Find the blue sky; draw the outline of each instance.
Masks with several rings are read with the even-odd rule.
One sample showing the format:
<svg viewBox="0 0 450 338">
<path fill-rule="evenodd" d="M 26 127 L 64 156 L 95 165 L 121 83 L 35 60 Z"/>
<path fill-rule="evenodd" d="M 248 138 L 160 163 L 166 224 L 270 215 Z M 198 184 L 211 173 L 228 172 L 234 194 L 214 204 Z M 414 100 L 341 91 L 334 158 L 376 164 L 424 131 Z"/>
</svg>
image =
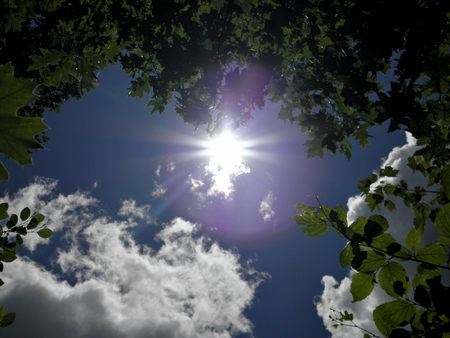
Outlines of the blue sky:
<svg viewBox="0 0 450 338">
<path fill-rule="evenodd" d="M 373 301 L 384 296 L 377 292 L 364 304 L 352 304 L 348 289 L 349 271 L 340 269 L 338 257 L 346 242 L 332 231 L 321 238 L 307 238 L 292 221 L 295 203 L 317 205 L 311 195 L 319 196 L 322 204 L 333 206 L 340 204 L 350 209 L 349 218 L 369 213 L 358 195 L 356 183 L 379 168 L 383 161 L 399 168 L 405 168 L 405 160 L 414 150 L 414 141 L 402 132 L 387 134 L 385 128 L 374 129 L 375 140 L 363 151 L 356 145 L 350 163 L 344 156 L 327 154 L 324 159 L 306 159 L 305 137 L 298 127 L 278 121 L 276 107 L 255 113 L 255 119 L 236 133 L 246 149 L 225 190 L 217 186 L 218 178 L 207 149 L 209 142 L 205 132 L 182 122 L 170 104 L 163 115 L 150 115 L 150 109 L 144 109 L 146 101 L 127 97 L 129 80 L 119 67 L 113 67 L 99 74 L 100 86 L 79 100 L 65 103 L 60 114 L 48 113 L 44 120 L 50 127 L 46 148 L 33 155 L 34 165 L 21 168 L 10 160 L 4 160 L 12 180 L 0 183 L 2 196 L 16 212 L 26 206 L 47 216 L 48 227 L 56 232 L 49 241 L 28 235 L 18 261 L 6 265 L 1 277 L 5 282 L 0 291 L 0 304 L 18 316 L 14 325 L 4 330 L 9 337 L 248 337 L 345 337 L 348 331 L 327 329 L 328 307 L 354 310 L 360 323 L 373 327 L 368 319 Z M 397 231 L 409 230 L 407 218 L 401 211 L 393 214 L 381 211 L 397 223 Z M 408 179 L 413 182 L 419 178 L 404 170 Z"/>
</svg>

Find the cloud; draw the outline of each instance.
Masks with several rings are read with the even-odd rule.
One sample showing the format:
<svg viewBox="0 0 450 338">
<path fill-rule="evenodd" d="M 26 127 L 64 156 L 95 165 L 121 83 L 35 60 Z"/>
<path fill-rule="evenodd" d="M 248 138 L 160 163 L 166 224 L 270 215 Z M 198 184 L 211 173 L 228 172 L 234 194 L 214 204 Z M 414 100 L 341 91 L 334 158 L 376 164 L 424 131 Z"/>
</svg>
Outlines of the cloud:
<svg viewBox="0 0 450 338">
<path fill-rule="evenodd" d="M 89 207 L 96 205 L 98 201 L 90 196 L 88 192 L 84 192 L 78 191 L 72 194 L 65 196 L 61 194 L 56 195 L 56 186 L 58 181 L 46 178 L 36 178 L 25 188 L 21 189 L 11 197 L 7 192 L 1 201 L 9 203 L 8 214 L 19 214 L 23 208 L 28 207 L 34 212 L 42 214 L 46 217 L 45 222 L 49 228 L 56 232 L 60 232 L 63 228 L 64 224 L 80 222 L 80 219 L 88 216 L 90 212 Z M 53 239 L 42 239 L 29 233 L 24 244 L 31 252 L 40 244 L 50 244 Z"/>
<path fill-rule="evenodd" d="M 146 245 L 137 244 L 132 234 L 134 223 L 130 221 L 116 221 L 104 215 L 98 217 L 95 207 L 98 202 L 85 193 L 53 196 L 57 181 L 40 179 L 21 190 L 20 195 L 28 198 L 27 202 L 44 208 L 57 204 L 59 200 L 69 201 L 71 195 L 73 204 L 67 203 L 66 214 L 76 213 L 77 217 L 58 219 L 61 223 L 57 228 L 66 234 L 58 247 L 53 247 L 56 257 L 51 272 L 29 258 L 21 257 L 14 262 L 6 265 L 2 275 L 4 282 L 0 294 L 0 303 L 8 311 L 18 312 L 16 322 L 3 330 L 6 337 L 57 337 L 136 338 L 140 337 L 177 338 L 228 338 L 243 333 L 251 334 L 252 325 L 244 315 L 244 310 L 252 304 L 256 288 L 267 276 L 240 262 L 239 255 L 232 251 L 225 250 L 205 237 L 196 235 L 199 225 L 177 218 L 164 226 L 156 237 L 161 243 L 157 251 Z M 133 199 L 123 202 L 119 214 L 145 217 L 148 206 L 138 207 Z M 84 211 L 82 201 L 92 210 Z M 19 201 L 16 194 L 13 201 Z"/>
<path fill-rule="evenodd" d="M 232 195 L 235 190 L 233 182 L 240 176 L 251 172 L 250 168 L 246 166 L 240 161 L 231 165 L 225 166 L 219 162 L 216 158 L 212 158 L 202 174 L 195 180 L 190 174 L 188 177 L 187 183 L 190 187 L 190 191 L 192 192 L 203 202 L 210 196 L 221 196 L 228 200 L 232 200 Z"/>
<path fill-rule="evenodd" d="M 165 188 L 161 185 L 160 185 L 155 182 L 154 181 L 156 188 L 151 194 L 151 196 L 157 198 L 164 195 L 167 191 L 167 188 Z"/>
<path fill-rule="evenodd" d="M 161 165 L 158 165 L 155 173 L 158 177 L 160 177 Z"/>
<path fill-rule="evenodd" d="M 149 213 L 151 208 L 151 206 L 150 205 L 146 205 L 139 207 L 137 205 L 136 201 L 133 199 L 128 199 L 130 200 L 126 200 L 122 201 L 122 205 L 117 215 L 122 216 L 128 216 L 129 218 L 129 222 L 133 222 L 131 221 L 136 218 L 146 220 L 147 222 L 151 222 L 151 218 Z"/>
<path fill-rule="evenodd" d="M 276 198 L 274 196 L 273 192 L 269 190 L 268 194 L 265 199 L 261 202 L 259 211 L 261 215 L 263 218 L 264 222 L 267 222 L 272 220 L 275 214 L 275 212 L 272 207 L 273 203 L 274 202 Z"/>
<path fill-rule="evenodd" d="M 351 303 L 350 284 L 354 272 L 350 272 L 349 276 L 339 282 L 330 276 L 324 276 L 322 280 L 324 291 L 316 300 L 316 307 L 319 315 L 323 320 L 324 324 L 332 334 L 332 338 L 338 338 L 356 334 L 357 329 L 340 326 L 337 330 L 331 327 L 331 320 L 327 317 L 331 314 L 329 309 L 346 310 L 354 314 L 354 320 L 356 324 L 372 332 L 381 336 L 375 326 L 372 319 L 372 312 L 379 305 L 385 302 L 395 300 L 389 296 L 377 285 L 371 295 L 361 302 Z M 389 221 L 390 227 L 388 231 L 399 243 L 404 245 L 404 239 L 407 233 L 412 229 L 414 215 L 412 209 L 406 207 L 401 199 L 393 199 L 397 209 L 390 213 L 385 207 L 378 211 L 370 211 L 363 197 L 358 195 L 348 198 L 348 221 L 350 225 L 359 216 L 369 217 L 374 214 L 383 215 Z M 419 173 L 413 173 L 412 169 L 407 166 L 408 158 L 417 150 L 416 141 L 410 134 L 406 132 L 406 144 L 401 147 L 395 147 L 389 154 L 387 158 L 383 159 L 381 167 L 390 166 L 400 171 L 398 177 L 378 179 L 374 186 L 382 180 L 395 185 L 404 179 L 412 187 L 419 185 L 426 186 L 427 180 Z M 434 226 L 427 226 L 421 242 L 426 244 L 436 240 L 437 232 Z M 417 271 L 416 263 L 412 262 L 402 263 L 411 279 Z"/>
<path fill-rule="evenodd" d="M 166 171 L 171 173 L 172 172 L 174 171 L 176 167 L 175 162 L 171 161 L 173 162 L 168 163 L 166 169 Z"/>
</svg>

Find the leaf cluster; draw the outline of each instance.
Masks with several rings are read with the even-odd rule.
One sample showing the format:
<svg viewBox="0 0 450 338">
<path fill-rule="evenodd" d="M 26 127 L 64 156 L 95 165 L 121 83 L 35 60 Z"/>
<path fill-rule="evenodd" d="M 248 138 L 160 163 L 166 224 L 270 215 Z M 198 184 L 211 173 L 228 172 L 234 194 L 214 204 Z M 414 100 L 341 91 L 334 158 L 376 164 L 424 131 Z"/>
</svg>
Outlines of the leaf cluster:
<svg viewBox="0 0 450 338">
<path fill-rule="evenodd" d="M 0 226 L 0 247 L 1 251 L 0 256 L 0 272 L 2 272 L 4 268 L 4 263 L 11 263 L 17 259 L 16 253 L 17 251 L 23 243 L 23 237 L 30 233 L 36 233 L 42 238 L 48 238 L 52 236 L 53 231 L 45 227 L 47 224 L 41 224 L 46 217 L 41 214 L 31 213 L 31 210 L 27 207 L 22 210 L 19 215 L 14 214 L 8 215 L 9 203 L 0 203 L 0 221 L 7 221 Z M 0 327 L 5 327 L 13 323 L 15 319 L 15 313 L 11 313 L 5 314 L 5 310 L 2 306 L 0 309 Z M 0 277 L 0 287 L 4 284 L 3 280 Z"/>
<path fill-rule="evenodd" d="M 450 288 L 441 284 L 441 269 L 449 270 L 450 228 L 450 215 L 447 211 L 449 204 L 441 208 L 435 220 L 435 225 L 441 234 L 439 243 L 430 243 L 419 248 L 423 233 L 414 226 L 405 238 L 406 247 L 399 244 L 393 236 L 386 232 L 389 227 L 387 219 L 379 214 L 368 217 L 359 217 L 351 224 L 347 226 L 347 213 L 341 205 L 333 209 L 323 206 L 317 208 L 298 203 L 296 209 L 303 212 L 292 217 L 296 223 L 305 234 L 314 237 L 325 234 L 330 227 L 349 241 L 340 254 L 339 259 L 342 268 L 351 267 L 356 273 L 352 279 L 350 291 L 353 297 L 353 302 L 361 301 L 371 294 L 376 284 L 395 300 L 378 306 L 374 312 L 374 321 L 381 333 L 387 337 L 430 337 L 434 334 L 448 332 L 450 319 L 448 304 L 450 300 Z M 417 265 L 417 272 L 411 280 L 401 263 L 406 261 L 414 261 Z M 397 174 L 388 168 L 383 174 Z M 413 300 L 407 298 L 412 286 Z M 354 319 L 340 316 L 342 320 L 351 321 Z M 411 325 L 410 331 L 404 329 L 406 325 Z"/>
</svg>

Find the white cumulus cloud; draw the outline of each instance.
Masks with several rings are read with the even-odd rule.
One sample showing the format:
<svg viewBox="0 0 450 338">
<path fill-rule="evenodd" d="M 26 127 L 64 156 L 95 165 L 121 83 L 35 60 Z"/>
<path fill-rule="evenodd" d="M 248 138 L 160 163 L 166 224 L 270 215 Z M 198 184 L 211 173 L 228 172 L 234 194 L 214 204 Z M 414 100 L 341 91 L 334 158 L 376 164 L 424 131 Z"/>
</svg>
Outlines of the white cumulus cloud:
<svg viewBox="0 0 450 338">
<path fill-rule="evenodd" d="M 21 204 L 20 196 L 24 197 L 27 204 L 45 210 L 52 210 L 48 218 L 53 228 L 66 234 L 54 252 L 56 256 L 52 270 L 48 270 L 30 258 L 22 257 L 6 265 L 1 277 L 5 283 L 0 289 L 0 303 L 9 312 L 17 312 L 16 322 L 3 330 L 6 337 L 17 337 L 138 338 L 229 338 L 244 332 L 251 335 L 252 325 L 244 315 L 244 310 L 252 304 L 256 287 L 267 275 L 255 271 L 246 264 L 242 265 L 238 256 L 235 252 L 222 249 L 219 245 L 202 236 L 195 235 L 199 226 L 179 218 L 163 226 L 156 238 L 161 242 L 158 249 L 136 243 L 131 230 L 134 226 L 133 221 L 117 221 L 106 216 L 97 216 L 96 207 L 97 201 L 85 193 L 79 192 L 67 196 L 55 194 L 56 180 L 40 179 L 7 200 Z M 138 207 L 133 200 L 124 201 L 120 213 L 124 215 L 143 216 L 148 212 L 147 206 Z M 52 213 L 55 205 L 63 205 L 65 217 Z"/>
</svg>

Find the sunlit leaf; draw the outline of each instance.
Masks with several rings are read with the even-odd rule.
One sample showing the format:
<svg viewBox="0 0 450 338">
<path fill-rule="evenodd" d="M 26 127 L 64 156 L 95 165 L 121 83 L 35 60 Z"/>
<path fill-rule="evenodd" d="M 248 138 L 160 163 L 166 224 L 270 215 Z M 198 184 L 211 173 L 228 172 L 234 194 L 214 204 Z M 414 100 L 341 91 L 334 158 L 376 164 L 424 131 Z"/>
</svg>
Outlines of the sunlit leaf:
<svg viewBox="0 0 450 338">
<path fill-rule="evenodd" d="M 308 206 L 302 203 L 298 203 L 294 206 L 297 211 L 303 211 L 307 213 L 311 213 L 315 211 L 316 209 L 316 207 L 310 206 Z"/>
<path fill-rule="evenodd" d="M 328 226 L 324 220 L 320 218 L 317 214 L 310 214 L 305 213 L 299 214 L 293 216 L 294 221 L 297 225 L 306 226 L 299 229 L 305 234 L 312 237 L 316 237 L 324 235 L 328 230 Z"/>
<path fill-rule="evenodd" d="M 360 301 L 364 299 L 371 294 L 375 286 L 375 275 L 371 273 L 367 274 L 363 273 L 357 273 L 352 279 L 350 291 L 353 297 L 353 302 Z"/>
<path fill-rule="evenodd" d="M 447 237 L 450 238 L 450 204 L 447 204 L 440 208 L 434 223 L 438 230 L 442 235 Z"/>
<path fill-rule="evenodd" d="M 419 244 L 420 244 L 422 237 L 417 231 L 415 228 L 412 228 L 408 234 L 406 236 L 405 241 L 406 245 L 410 250 L 415 251 L 417 250 Z"/>
<path fill-rule="evenodd" d="M 404 267 L 398 263 L 394 262 L 389 262 L 381 269 L 378 276 L 380 285 L 383 290 L 389 295 L 401 301 L 403 295 L 409 291 L 410 285 L 408 276 Z"/>
<path fill-rule="evenodd" d="M 366 257 L 362 262 L 360 266 L 357 269 L 358 272 L 363 272 L 365 273 L 370 272 L 374 272 L 381 268 L 385 263 L 386 262 L 386 258 L 384 254 L 378 253 L 374 250 L 369 250 Z"/>
<path fill-rule="evenodd" d="M 448 259 L 448 255 L 447 252 L 442 245 L 436 243 L 432 243 L 423 247 L 418 250 L 416 255 L 416 259 L 422 262 L 424 262 L 438 265 L 444 262 Z"/>
</svg>

